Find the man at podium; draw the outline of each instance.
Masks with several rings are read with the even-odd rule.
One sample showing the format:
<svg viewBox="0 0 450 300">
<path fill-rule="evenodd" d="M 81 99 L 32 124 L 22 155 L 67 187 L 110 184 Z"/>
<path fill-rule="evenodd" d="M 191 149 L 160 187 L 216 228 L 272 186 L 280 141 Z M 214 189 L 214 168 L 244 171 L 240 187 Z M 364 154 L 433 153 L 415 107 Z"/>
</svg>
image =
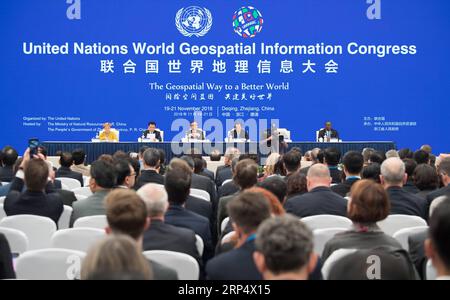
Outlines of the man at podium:
<svg viewBox="0 0 450 300">
<path fill-rule="evenodd" d="M 230 131 L 230 137 L 233 139 L 243 139 L 247 140 L 249 139 L 249 135 L 247 131 L 246 131 L 242 128 L 242 124 L 240 122 L 236 122 L 234 127 L 235 128 Z"/>
<path fill-rule="evenodd" d="M 144 131 L 142 136 L 143 136 L 144 139 L 148 139 L 152 141 L 153 142 L 162 142 L 161 132 L 157 130 L 156 129 L 156 123 L 153 121 L 152 121 L 148 123 L 148 127 L 147 130 Z"/>
<path fill-rule="evenodd" d="M 190 130 L 188 130 L 187 135 L 187 139 L 201 140 L 205 140 L 205 136 L 204 131 L 198 128 L 198 125 L 196 121 L 194 121 L 190 123 Z"/>
<path fill-rule="evenodd" d="M 325 128 L 321 129 L 319 132 L 319 137 L 318 135 L 319 140 L 323 140 L 325 142 L 329 142 L 333 139 L 335 139 L 340 140 L 338 131 L 332 128 L 332 126 L 331 122 L 327 121 L 325 124 Z"/>
</svg>

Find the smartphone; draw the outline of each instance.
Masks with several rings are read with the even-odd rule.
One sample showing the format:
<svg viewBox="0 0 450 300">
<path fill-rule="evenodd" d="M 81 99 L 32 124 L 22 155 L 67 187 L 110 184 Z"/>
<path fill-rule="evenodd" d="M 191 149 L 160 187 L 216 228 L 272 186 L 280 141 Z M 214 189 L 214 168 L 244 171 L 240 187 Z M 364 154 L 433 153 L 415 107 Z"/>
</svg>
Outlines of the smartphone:
<svg viewBox="0 0 450 300">
<path fill-rule="evenodd" d="M 30 157 L 33 158 L 37 153 L 37 149 L 40 143 L 39 144 L 39 139 L 35 138 L 32 138 L 28 140 L 28 145 L 30 149 Z"/>
</svg>

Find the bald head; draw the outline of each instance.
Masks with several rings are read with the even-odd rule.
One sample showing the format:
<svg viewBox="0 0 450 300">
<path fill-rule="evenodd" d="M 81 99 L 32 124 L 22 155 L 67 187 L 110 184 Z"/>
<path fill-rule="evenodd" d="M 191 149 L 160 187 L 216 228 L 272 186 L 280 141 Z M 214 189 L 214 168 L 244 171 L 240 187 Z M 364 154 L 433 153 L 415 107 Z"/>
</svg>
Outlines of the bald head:
<svg viewBox="0 0 450 300">
<path fill-rule="evenodd" d="M 329 168 L 323 164 L 313 164 L 309 169 L 307 175 L 307 183 L 308 191 L 310 191 L 315 188 L 320 186 L 329 187 L 332 181 L 330 174 Z"/>
<path fill-rule="evenodd" d="M 386 187 L 386 185 L 395 186 L 402 186 L 406 178 L 405 171 L 405 165 L 403 161 L 399 158 L 392 157 L 394 158 L 389 158 L 384 161 L 381 166 L 381 170 L 382 182 Z"/>
<path fill-rule="evenodd" d="M 168 196 L 163 186 L 157 184 L 149 183 L 140 188 L 137 193 L 145 203 L 148 213 L 149 218 L 163 217 L 168 207 Z"/>
</svg>

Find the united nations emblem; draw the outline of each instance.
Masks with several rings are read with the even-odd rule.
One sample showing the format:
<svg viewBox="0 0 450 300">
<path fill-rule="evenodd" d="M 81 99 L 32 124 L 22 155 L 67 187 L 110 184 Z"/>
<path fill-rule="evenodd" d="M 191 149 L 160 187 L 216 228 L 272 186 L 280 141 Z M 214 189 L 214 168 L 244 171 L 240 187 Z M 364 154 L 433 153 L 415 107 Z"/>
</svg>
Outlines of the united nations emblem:
<svg viewBox="0 0 450 300">
<path fill-rule="evenodd" d="M 255 37 L 257 33 L 261 32 L 263 23 L 263 18 L 260 12 L 255 8 L 250 6 L 242 7 L 235 12 L 233 16 L 233 27 L 235 32 L 242 37 L 247 38 L 251 38 Z"/>
<path fill-rule="evenodd" d="M 196 6 L 188 6 L 190 7 L 183 8 L 178 11 L 175 18 L 175 23 L 177 28 L 182 35 L 189 37 L 195 36 L 199 37 L 204 36 L 211 29 L 212 23 L 212 17 L 211 13 L 208 9 Z"/>
</svg>

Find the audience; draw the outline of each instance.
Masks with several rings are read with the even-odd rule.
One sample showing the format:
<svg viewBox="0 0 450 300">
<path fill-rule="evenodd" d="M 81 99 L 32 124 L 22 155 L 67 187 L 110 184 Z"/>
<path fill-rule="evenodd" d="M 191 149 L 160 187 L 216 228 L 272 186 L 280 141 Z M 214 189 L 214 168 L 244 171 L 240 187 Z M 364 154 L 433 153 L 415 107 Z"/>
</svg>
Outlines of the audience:
<svg viewBox="0 0 450 300">
<path fill-rule="evenodd" d="M 231 180 L 223 184 L 219 187 L 218 188 L 218 199 L 227 196 L 237 193 L 239 191 L 239 187 L 234 180 Z M 231 164 L 231 166 L 233 177 L 235 174 L 235 170 L 236 166 L 239 161 L 239 159 L 238 158 L 234 158 Z"/>
<path fill-rule="evenodd" d="M 413 182 L 419 191 L 417 194 L 420 198 L 426 199 L 427 195 L 434 191 L 438 188 L 439 184 L 439 179 L 438 175 L 436 171 L 432 166 L 425 164 L 421 164 L 416 167 L 413 176 Z"/>
<path fill-rule="evenodd" d="M 319 155 L 319 153 L 323 153 L 323 151 L 319 148 L 315 148 L 310 151 L 310 160 L 312 164 L 311 165 L 318 163 L 323 163 L 323 158 L 320 162 L 318 157 Z M 304 174 L 306 176 L 307 173 L 310 167 L 311 166 L 306 166 L 308 167 L 302 168 L 300 169 L 300 173 Z M 306 157 L 306 154 L 305 155 Z M 323 157 L 323 154 L 322 155 Z"/>
<path fill-rule="evenodd" d="M 264 167 L 264 175 L 262 179 L 264 179 L 276 174 L 275 169 L 276 164 L 278 163 L 281 157 L 279 153 L 274 153 L 276 152 L 272 153 L 267 157 Z"/>
<path fill-rule="evenodd" d="M 430 160 L 430 154 L 427 152 L 423 150 L 419 150 L 414 153 L 414 159 L 417 163 L 418 164 L 429 164 Z"/>
<path fill-rule="evenodd" d="M 191 184 L 190 188 L 199 189 L 207 192 L 210 196 L 210 200 L 214 208 L 217 203 L 216 202 L 217 193 L 216 191 L 216 187 L 213 181 L 207 177 L 199 175 L 194 173 L 195 165 L 193 158 L 190 156 L 186 156 L 186 155 L 181 157 L 181 160 L 184 160 L 187 164 L 191 170 Z"/>
<path fill-rule="evenodd" d="M 369 179 L 375 181 L 373 182 L 381 183 L 380 178 L 381 172 L 381 168 L 380 164 L 376 163 L 372 163 L 364 167 L 362 171 L 362 179 Z"/>
<path fill-rule="evenodd" d="M 341 155 L 340 151 L 336 148 L 329 147 L 331 148 L 326 148 L 324 151 L 324 164 L 328 167 L 332 181 L 333 184 L 341 183 L 342 181 L 342 173 L 340 169 L 339 171 L 338 165 L 340 161 L 341 157 Z"/>
<path fill-rule="evenodd" d="M 279 176 L 273 176 L 271 177 L 266 179 L 258 185 L 261 187 L 269 191 L 275 195 L 280 203 L 283 204 L 285 200 L 287 189 L 287 184 L 285 180 L 284 180 Z M 298 172 L 294 173 L 297 174 Z"/>
<path fill-rule="evenodd" d="M 218 187 L 222 185 L 225 180 L 233 178 L 232 177 L 232 173 L 231 166 L 233 159 L 238 158 L 239 158 L 240 154 L 240 150 L 236 148 L 232 147 L 226 149 L 224 156 L 224 165 L 220 166 L 216 169 L 215 182 Z"/>
<path fill-rule="evenodd" d="M 414 172 L 417 166 L 418 166 L 415 160 L 411 159 L 403 159 L 402 161 L 404 162 L 405 166 L 405 173 L 408 175 L 407 180 L 403 187 L 405 191 L 415 194 L 419 193 L 419 189 L 415 186 L 414 181 Z"/>
<path fill-rule="evenodd" d="M 288 179 L 290 175 L 296 172 L 300 169 L 302 156 L 301 152 L 296 150 L 291 150 L 289 151 L 283 155 L 283 163 L 287 173 L 285 179 L 286 180 Z"/>
<path fill-rule="evenodd" d="M 308 193 L 288 199 L 285 204 L 286 212 L 293 214 L 301 218 L 314 215 L 326 214 L 346 216 L 347 200 L 335 193 L 329 188 L 332 180 L 330 176 L 330 171 L 328 167 L 322 164 L 315 164 L 309 169 L 307 177 L 307 185 Z"/>
<path fill-rule="evenodd" d="M 286 190 L 286 200 L 290 198 L 304 194 L 308 192 L 307 187 L 307 179 L 306 175 L 301 172 L 297 172 L 293 174 L 287 179 L 286 185 L 287 183 Z"/>
<path fill-rule="evenodd" d="M 255 246 L 255 250 L 253 257 L 257 268 L 265 280 L 307 280 L 310 273 L 314 270 L 317 263 L 317 257 L 313 252 L 313 236 L 311 231 L 301 222 L 296 218 L 289 215 L 266 219 L 259 227 L 256 235 Z"/>
<path fill-rule="evenodd" d="M 431 205 L 432 201 L 438 197 L 443 196 L 450 196 L 450 157 L 446 157 L 441 160 L 437 170 L 443 186 L 442 188 L 429 194 L 428 193 L 427 200 L 428 204 Z"/>
<path fill-rule="evenodd" d="M 9 146 L 7 146 L 2 149 L 1 165 L 0 170 L 0 182 L 10 182 L 13 180 L 14 176 L 13 167 L 15 163 L 18 158 L 18 154 L 16 150 Z"/>
<path fill-rule="evenodd" d="M 90 176 L 90 167 L 85 165 L 85 161 L 86 155 L 84 150 L 82 149 L 76 149 L 72 152 L 73 164 L 71 167 L 72 171 L 80 173 L 84 176 Z"/>
<path fill-rule="evenodd" d="M 387 151 L 385 155 L 387 159 L 388 158 L 394 157 L 399 158 L 399 155 L 397 151 L 392 149 L 392 150 Z"/>
<path fill-rule="evenodd" d="M 69 152 L 63 152 L 60 156 L 60 161 L 59 159 L 60 167 L 56 172 L 55 175 L 58 179 L 60 177 L 71 178 L 77 180 L 80 182 L 80 186 L 84 186 L 83 176 L 81 173 L 75 172 L 70 168 L 73 164 L 73 158 L 71 153 Z"/>
<path fill-rule="evenodd" d="M 399 157 L 401 160 L 406 159 L 413 159 L 414 155 L 414 152 L 408 148 L 403 148 L 405 149 L 401 149 L 398 151 Z"/>
<path fill-rule="evenodd" d="M 371 164 L 370 163 L 369 161 L 371 156 L 375 151 L 375 149 L 371 148 L 364 148 L 362 152 L 362 153 L 364 160 L 364 167 L 365 167 Z"/>
<path fill-rule="evenodd" d="M 141 187 L 147 183 L 151 183 L 164 184 L 164 177 L 159 173 L 160 165 L 160 154 L 158 150 L 153 148 L 147 148 L 143 154 L 143 169 L 140 175 L 136 180 L 135 189 L 137 190 Z"/>
<path fill-rule="evenodd" d="M 350 192 L 352 185 L 356 182 L 361 179 L 361 174 L 363 167 L 364 162 L 363 155 L 355 151 L 350 151 L 345 154 L 343 158 L 343 171 L 345 175 L 345 181 L 330 188 L 335 192 L 343 197 L 345 197 Z"/>
<path fill-rule="evenodd" d="M 135 185 L 136 174 L 135 170 L 131 164 L 129 159 L 118 159 L 120 160 L 116 160 L 114 164 L 114 168 L 116 173 L 116 188 L 130 189 L 134 187 Z"/>
<path fill-rule="evenodd" d="M 386 158 L 384 152 L 376 151 L 375 151 L 370 155 L 369 159 L 369 163 L 371 164 L 373 163 L 377 163 L 381 165 Z"/>
</svg>

